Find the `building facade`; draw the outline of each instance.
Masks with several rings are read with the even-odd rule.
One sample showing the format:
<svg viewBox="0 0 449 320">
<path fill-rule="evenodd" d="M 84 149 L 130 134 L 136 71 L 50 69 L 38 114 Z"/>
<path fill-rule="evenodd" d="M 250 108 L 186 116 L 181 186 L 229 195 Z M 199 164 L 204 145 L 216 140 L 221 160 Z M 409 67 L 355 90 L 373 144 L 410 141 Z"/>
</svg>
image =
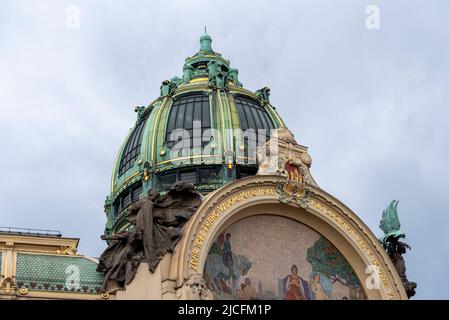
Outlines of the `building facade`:
<svg viewBox="0 0 449 320">
<path fill-rule="evenodd" d="M 101 286 L 105 275 L 96 271 L 98 260 L 93 258 L 78 254 L 77 249 L 79 239 L 69 238 L 64 238 L 59 232 L 40 230 L 1 228 L 0 233 L 0 299 L 80 299 L 84 300 L 101 299 L 110 299 L 109 295 L 101 291 Z"/>
<path fill-rule="evenodd" d="M 396 265 L 380 242 L 358 216 L 338 200 L 319 187 L 310 171 L 312 159 L 306 147 L 298 144 L 270 101 L 270 90 L 266 87 L 254 92 L 245 89 L 239 79 L 239 73 L 221 54 L 212 50 L 212 38 L 205 33 L 200 39 L 200 51 L 185 60 L 182 77 L 174 77 L 162 83 L 159 97 L 147 106 L 136 107 L 137 119 L 119 150 L 113 171 L 110 192 L 105 203 L 106 221 L 104 237 L 109 246 L 99 261 L 76 254 L 77 240 L 53 236 L 22 236 L 6 233 L 0 236 L 0 245 L 2 261 L 0 297 L 21 298 L 129 299 L 233 299 L 238 300 L 267 299 L 290 300 L 363 299 L 407 299 L 404 281 L 398 273 Z M 68 274 L 80 271 L 75 283 L 66 280 Z M 195 186 L 192 190 L 185 185 Z"/>
</svg>

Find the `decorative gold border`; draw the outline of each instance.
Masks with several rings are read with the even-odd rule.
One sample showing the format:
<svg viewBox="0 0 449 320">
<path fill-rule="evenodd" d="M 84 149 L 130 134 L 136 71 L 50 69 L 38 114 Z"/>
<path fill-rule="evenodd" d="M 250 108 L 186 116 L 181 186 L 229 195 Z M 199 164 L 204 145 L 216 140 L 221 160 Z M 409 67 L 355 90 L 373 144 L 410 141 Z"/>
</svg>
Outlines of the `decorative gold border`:
<svg viewBox="0 0 449 320">
<path fill-rule="evenodd" d="M 223 146 L 223 150 L 227 150 L 227 141 L 225 125 L 225 117 L 223 107 L 221 91 L 217 89 L 216 94 L 216 98 L 217 98 L 221 115 L 222 132 L 221 133 L 222 140 Z"/>
<path fill-rule="evenodd" d="M 219 156 L 217 155 L 196 155 L 194 156 L 189 156 L 176 158 L 167 160 L 157 163 L 157 165 L 160 165 L 171 162 L 185 160 L 196 158 L 219 158 Z"/>
<path fill-rule="evenodd" d="M 196 78 L 189 81 L 189 85 L 190 84 L 201 82 L 208 82 L 208 78 L 206 77 L 199 77 L 201 78 Z"/>
<path fill-rule="evenodd" d="M 156 132 L 158 128 L 159 124 L 159 118 L 163 109 L 164 109 L 167 103 L 168 99 L 166 96 L 158 109 L 153 122 L 154 123 L 154 127 L 152 133 L 152 142 L 151 146 L 152 148 L 151 153 L 151 157 L 150 161 L 153 163 L 155 162 L 155 158 L 154 155 L 156 147 L 155 145 L 156 137 Z"/>
</svg>

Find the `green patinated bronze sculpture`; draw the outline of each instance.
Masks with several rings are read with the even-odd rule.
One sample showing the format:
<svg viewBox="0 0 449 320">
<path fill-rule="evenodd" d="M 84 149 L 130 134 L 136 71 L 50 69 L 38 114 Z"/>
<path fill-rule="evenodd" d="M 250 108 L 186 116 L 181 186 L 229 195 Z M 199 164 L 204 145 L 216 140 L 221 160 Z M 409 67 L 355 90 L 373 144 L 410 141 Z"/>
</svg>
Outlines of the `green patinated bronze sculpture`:
<svg viewBox="0 0 449 320">
<path fill-rule="evenodd" d="M 417 285 L 415 282 L 411 282 L 407 279 L 406 272 L 405 261 L 402 255 L 405 254 L 407 249 L 412 249 L 409 245 L 403 242 L 399 241 L 401 238 L 405 238 L 405 234 L 400 229 L 400 223 L 397 211 L 397 208 L 399 201 L 393 200 L 383 212 L 379 227 L 384 232 L 384 236 L 380 240 L 391 259 L 402 281 L 407 294 L 409 298 L 415 295 Z"/>
</svg>

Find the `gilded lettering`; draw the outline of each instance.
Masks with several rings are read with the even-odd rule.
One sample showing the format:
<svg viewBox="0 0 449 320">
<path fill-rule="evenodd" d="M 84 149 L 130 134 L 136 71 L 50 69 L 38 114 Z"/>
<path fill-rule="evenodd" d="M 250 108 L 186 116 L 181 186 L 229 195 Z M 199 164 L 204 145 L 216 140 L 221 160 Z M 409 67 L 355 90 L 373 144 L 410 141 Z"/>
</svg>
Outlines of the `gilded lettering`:
<svg viewBox="0 0 449 320">
<path fill-rule="evenodd" d="M 189 263 L 191 270 L 197 271 L 201 251 L 203 247 L 207 234 L 212 226 L 223 212 L 230 207 L 236 203 L 243 200 L 249 199 L 256 196 L 271 195 L 277 194 L 274 188 L 266 188 L 255 188 L 248 190 L 242 191 L 230 197 L 218 204 L 212 212 L 206 217 L 204 222 L 201 225 L 196 235 Z"/>
<path fill-rule="evenodd" d="M 203 244 L 203 240 L 202 240 L 197 237 L 195 242 L 195 246 L 200 249 L 201 249 Z"/>
</svg>

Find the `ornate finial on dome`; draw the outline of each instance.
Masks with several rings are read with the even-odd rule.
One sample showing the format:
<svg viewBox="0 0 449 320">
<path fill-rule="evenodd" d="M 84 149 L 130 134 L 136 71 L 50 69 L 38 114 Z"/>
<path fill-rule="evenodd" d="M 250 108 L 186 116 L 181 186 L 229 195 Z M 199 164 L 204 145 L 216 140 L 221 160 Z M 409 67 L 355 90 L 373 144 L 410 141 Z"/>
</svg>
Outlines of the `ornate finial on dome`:
<svg viewBox="0 0 449 320">
<path fill-rule="evenodd" d="M 205 25 L 204 33 L 205 34 L 200 37 L 200 45 L 201 43 L 200 51 L 211 51 L 213 52 L 211 45 L 212 41 L 212 39 L 207 33 L 207 28 Z"/>
</svg>

